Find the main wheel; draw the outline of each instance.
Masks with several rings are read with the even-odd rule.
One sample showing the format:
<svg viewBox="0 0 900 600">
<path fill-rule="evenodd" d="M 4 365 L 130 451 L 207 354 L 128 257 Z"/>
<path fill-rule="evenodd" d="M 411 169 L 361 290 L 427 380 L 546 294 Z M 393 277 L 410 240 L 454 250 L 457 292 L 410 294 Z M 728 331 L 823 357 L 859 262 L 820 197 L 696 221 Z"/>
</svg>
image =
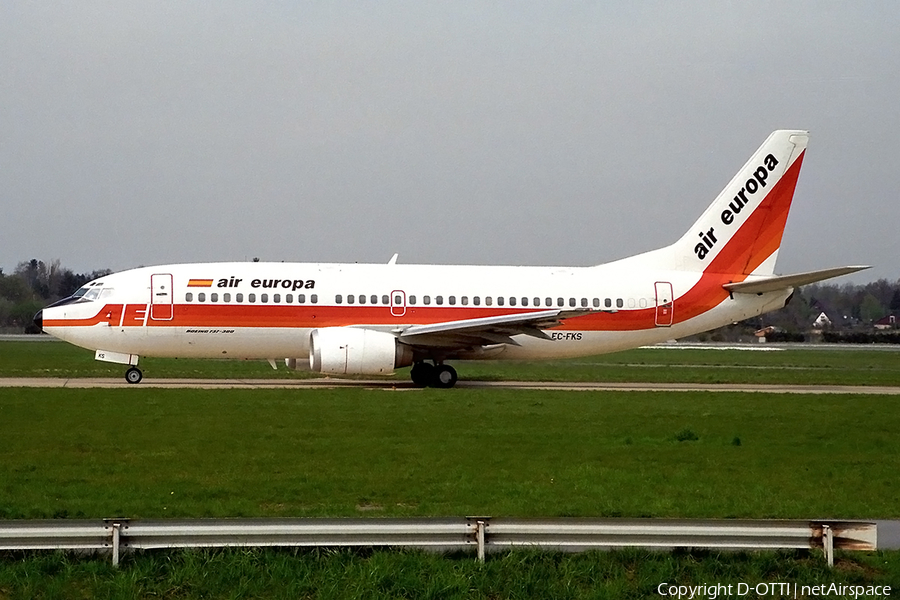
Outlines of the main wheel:
<svg viewBox="0 0 900 600">
<path fill-rule="evenodd" d="M 410 372 L 410 376 L 413 383 L 418 386 L 425 387 L 429 385 L 432 381 L 435 368 L 433 365 L 424 362 L 420 362 L 414 364 Z"/>
<path fill-rule="evenodd" d="M 135 367 L 131 367 L 126 371 L 125 376 L 126 381 L 130 384 L 135 384 L 139 383 L 142 379 L 142 374 L 141 370 Z"/>
<path fill-rule="evenodd" d="M 454 368 L 448 365 L 443 364 L 435 366 L 431 384 L 433 387 L 442 388 L 451 388 L 454 386 L 458 379 L 457 373 Z"/>
</svg>

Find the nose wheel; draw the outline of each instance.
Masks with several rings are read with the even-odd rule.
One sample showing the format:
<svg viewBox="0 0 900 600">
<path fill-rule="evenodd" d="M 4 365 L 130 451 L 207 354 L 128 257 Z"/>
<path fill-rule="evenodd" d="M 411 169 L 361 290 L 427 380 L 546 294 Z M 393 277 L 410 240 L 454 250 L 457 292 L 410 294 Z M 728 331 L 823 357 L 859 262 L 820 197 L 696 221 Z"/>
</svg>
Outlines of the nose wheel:
<svg viewBox="0 0 900 600">
<path fill-rule="evenodd" d="M 141 381 L 143 376 L 141 370 L 136 367 L 131 367 L 126 371 L 125 376 L 126 381 L 130 384 L 136 384 Z"/>
</svg>

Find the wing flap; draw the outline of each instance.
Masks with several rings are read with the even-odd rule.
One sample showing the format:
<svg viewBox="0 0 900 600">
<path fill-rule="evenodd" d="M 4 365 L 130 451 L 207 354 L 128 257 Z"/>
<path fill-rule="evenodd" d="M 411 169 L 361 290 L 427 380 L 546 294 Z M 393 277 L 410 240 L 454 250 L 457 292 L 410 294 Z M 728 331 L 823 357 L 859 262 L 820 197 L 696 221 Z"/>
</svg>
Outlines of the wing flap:
<svg viewBox="0 0 900 600">
<path fill-rule="evenodd" d="M 724 284 L 723 287 L 730 292 L 754 294 L 770 292 L 788 289 L 856 272 L 870 268 L 869 266 L 847 266 L 790 275 L 758 278 L 741 282 Z"/>
<path fill-rule="evenodd" d="M 587 310 L 572 310 L 552 309 L 472 319 L 411 326 L 400 333 L 398 340 L 406 344 L 420 346 L 458 346 L 489 345 L 501 343 L 519 345 L 511 336 L 523 334 L 543 339 L 550 339 L 543 329 L 557 326 L 565 319 L 584 315 L 593 311 Z"/>
</svg>

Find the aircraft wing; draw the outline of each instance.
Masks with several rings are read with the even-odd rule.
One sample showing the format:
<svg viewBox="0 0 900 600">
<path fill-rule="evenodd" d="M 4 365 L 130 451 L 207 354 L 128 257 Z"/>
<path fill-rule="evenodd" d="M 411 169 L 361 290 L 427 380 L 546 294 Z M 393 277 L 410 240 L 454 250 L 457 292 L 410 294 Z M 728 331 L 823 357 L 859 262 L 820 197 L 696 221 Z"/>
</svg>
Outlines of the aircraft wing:
<svg viewBox="0 0 900 600">
<path fill-rule="evenodd" d="M 723 287 L 730 292 L 741 293 L 750 293 L 754 294 L 777 291 L 800 286 L 856 272 L 870 268 L 869 266 L 847 266 L 784 276 L 773 276 L 750 279 L 742 282 L 724 284 Z"/>
<path fill-rule="evenodd" d="M 511 336 L 524 334 L 543 339 L 551 339 L 543 330 L 558 325 L 565 319 L 589 314 L 591 310 L 571 310 L 553 309 L 489 317 L 411 326 L 400 333 L 399 340 L 404 343 L 416 346 L 457 348 L 501 344 L 519 345 Z"/>
</svg>

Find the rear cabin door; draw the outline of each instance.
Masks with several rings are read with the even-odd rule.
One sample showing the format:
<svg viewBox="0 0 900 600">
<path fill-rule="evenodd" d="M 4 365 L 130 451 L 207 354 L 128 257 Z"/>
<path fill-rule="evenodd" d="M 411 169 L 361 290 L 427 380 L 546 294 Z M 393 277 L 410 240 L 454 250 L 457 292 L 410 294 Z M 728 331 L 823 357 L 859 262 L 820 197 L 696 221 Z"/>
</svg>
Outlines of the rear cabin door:
<svg viewBox="0 0 900 600">
<path fill-rule="evenodd" d="M 151 299 L 150 316 L 151 320 L 159 320 L 164 321 L 173 319 L 173 278 L 171 274 L 153 274 L 151 277 Z"/>
<path fill-rule="evenodd" d="M 657 327 L 670 327 L 673 323 L 674 302 L 673 293 L 673 288 L 671 282 L 655 282 L 656 308 L 655 323 Z"/>
</svg>

